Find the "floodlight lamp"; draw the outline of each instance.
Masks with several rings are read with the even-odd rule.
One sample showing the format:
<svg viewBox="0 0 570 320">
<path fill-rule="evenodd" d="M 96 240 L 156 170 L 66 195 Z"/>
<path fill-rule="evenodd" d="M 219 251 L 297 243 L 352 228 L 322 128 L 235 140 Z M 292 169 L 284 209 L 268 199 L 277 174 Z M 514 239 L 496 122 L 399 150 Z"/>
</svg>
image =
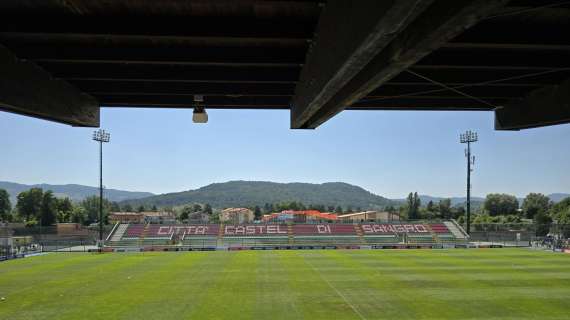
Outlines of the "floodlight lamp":
<svg viewBox="0 0 570 320">
<path fill-rule="evenodd" d="M 204 107 L 202 106 L 195 106 L 194 108 L 193 115 L 192 119 L 194 123 L 207 123 L 208 121 L 208 116 L 206 111 Z"/>
<path fill-rule="evenodd" d="M 95 131 L 92 138 L 94 141 L 105 142 L 109 142 L 110 140 L 110 133 L 108 133 L 104 130 L 100 129 L 96 131 Z"/>
<path fill-rule="evenodd" d="M 193 115 L 192 119 L 194 123 L 207 123 L 208 121 L 208 116 L 204 106 L 200 104 L 204 103 L 204 96 L 202 95 L 194 95 L 194 108 Z"/>
<path fill-rule="evenodd" d="M 474 142 L 478 141 L 478 136 L 476 132 L 469 130 L 464 133 L 460 134 L 460 143 L 467 143 Z"/>
</svg>

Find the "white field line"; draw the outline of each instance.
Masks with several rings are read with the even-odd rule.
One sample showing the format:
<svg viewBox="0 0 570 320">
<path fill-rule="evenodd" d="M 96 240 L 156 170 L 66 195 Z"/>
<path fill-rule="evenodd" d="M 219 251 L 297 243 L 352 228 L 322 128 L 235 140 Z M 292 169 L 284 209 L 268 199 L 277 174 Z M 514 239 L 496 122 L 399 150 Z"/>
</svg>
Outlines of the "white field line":
<svg viewBox="0 0 570 320">
<path fill-rule="evenodd" d="M 306 260 L 304 261 L 317 273 L 321 279 L 327 283 L 329 287 L 330 287 L 343 299 L 345 303 L 349 305 L 354 312 L 363 320 L 367 320 L 358 310 L 353 304 L 349 302 L 347 298 L 329 281 L 315 268 L 313 264 Z"/>
</svg>

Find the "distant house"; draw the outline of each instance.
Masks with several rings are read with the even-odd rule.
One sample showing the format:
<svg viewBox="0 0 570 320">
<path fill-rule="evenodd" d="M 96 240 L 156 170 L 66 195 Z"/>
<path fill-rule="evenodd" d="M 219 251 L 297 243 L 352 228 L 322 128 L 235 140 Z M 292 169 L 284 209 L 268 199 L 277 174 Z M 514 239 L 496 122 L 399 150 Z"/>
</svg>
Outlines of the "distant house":
<svg viewBox="0 0 570 320">
<path fill-rule="evenodd" d="M 143 212 L 113 212 L 109 214 L 109 223 L 150 223 L 161 224 L 174 223 L 176 222 L 176 218 L 174 214 L 170 212 L 160 211 L 155 212 L 153 211 L 147 211 Z"/>
<path fill-rule="evenodd" d="M 317 210 L 285 210 L 278 213 L 267 214 L 263 216 L 262 220 L 265 222 L 282 222 L 291 221 L 296 223 L 317 222 L 329 222 L 337 220 L 337 215 L 332 213 L 323 213 Z"/>
<path fill-rule="evenodd" d="M 136 212 L 111 212 L 108 217 L 109 222 L 113 224 L 116 223 L 143 223 L 144 221 L 144 214 Z"/>
<path fill-rule="evenodd" d="M 176 223 L 176 218 L 175 214 L 171 212 L 161 211 L 149 211 L 147 212 L 140 212 L 145 215 L 144 216 L 145 222 L 149 223 L 158 224 L 171 224 Z"/>
<path fill-rule="evenodd" d="M 202 212 L 194 212 L 190 214 L 188 218 L 188 223 L 193 224 L 202 224 L 209 223 L 210 217 L 210 215 L 206 213 Z"/>
<path fill-rule="evenodd" d="M 83 228 L 81 224 L 77 223 L 57 223 L 56 226 L 58 236 L 76 236 L 83 235 L 88 236 L 89 232 L 87 228 Z"/>
<path fill-rule="evenodd" d="M 364 212 L 359 212 L 347 214 L 339 215 L 338 219 L 344 222 L 356 222 L 379 221 L 401 221 L 399 214 L 383 211 L 362 211 Z"/>
<path fill-rule="evenodd" d="M 245 223 L 251 223 L 254 219 L 254 212 L 247 208 L 227 208 L 222 211 L 220 217 L 220 221 L 234 223 L 238 224 Z"/>
</svg>

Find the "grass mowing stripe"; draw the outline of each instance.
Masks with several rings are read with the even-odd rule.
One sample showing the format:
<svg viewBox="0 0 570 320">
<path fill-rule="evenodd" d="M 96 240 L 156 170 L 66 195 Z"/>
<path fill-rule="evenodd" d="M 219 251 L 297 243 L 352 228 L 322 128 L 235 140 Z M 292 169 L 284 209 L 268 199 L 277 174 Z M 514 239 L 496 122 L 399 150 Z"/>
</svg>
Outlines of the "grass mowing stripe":
<svg viewBox="0 0 570 320">
<path fill-rule="evenodd" d="M 21 272 L 6 274 L 0 280 L 0 294 L 6 291 L 13 295 L 28 291 L 33 290 L 39 286 L 49 286 L 55 283 L 60 284 L 69 274 L 69 270 L 82 266 L 86 261 L 86 255 L 77 256 L 72 259 L 67 259 L 64 257 L 56 264 L 49 265 L 49 267 L 39 268 L 35 270 L 25 269 Z M 103 264 L 105 264 L 121 258 L 117 257 L 112 260 L 105 256 L 97 255 L 91 258 L 96 260 L 96 264 L 91 264 L 79 270 L 82 272 L 92 270 Z M 11 285 L 18 287 L 12 290 Z M 20 279 L 20 281 L 14 281 L 14 279 Z M 76 273 L 73 276 L 77 277 L 78 273 Z"/>
<path fill-rule="evenodd" d="M 331 288 L 336 292 L 336 294 L 340 296 L 346 304 L 350 306 L 350 307 L 361 319 L 366 320 L 367 320 L 351 302 L 329 281 L 319 272 L 311 262 L 305 259 L 305 263 L 310 266 L 313 271 L 318 274 L 319 277 Z"/>
<path fill-rule="evenodd" d="M 187 318 L 192 319 L 221 319 L 225 315 L 234 317 L 238 320 L 243 314 L 234 311 L 231 306 L 243 293 L 236 289 L 231 283 L 232 273 L 239 272 L 240 268 L 234 264 L 240 264 L 236 260 L 237 252 L 204 252 L 212 258 L 216 258 L 217 264 L 210 267 L 210 283 L 199 296 L 201 302 L 196 309 L 191 310 L 189 314 L 187 314 Z"/>
<path fill-rule="evenodd" d="M 202 294 L 208 287 L 211 276 L 210 268 L 213 264 L 213 260 L 206 253 L 197 252 L 192 254 L 182 253 L 170 253 L 173 257 L 177 257 L 179 264 L 175 270 L 165 268 L 173 276 L 157 279 L 159 283 L 154 285 L 149 295 L 144 304 L 137 304 L 132 313 L 128 314 L 129 318 L 172 319 L 184 318 L 200 305 Z M 160 255 L 155 258 L 160 259 Z M 147 286 L 144 291 L 148 291 Z"/>
<path fill-rule="evenodd" d="M 7 315 L 7 319 L 48 318 L 57 315 L 60 319 L 61 313 L 76 307 L 85 307 L 80 304 L 83 291 L 93 292 L 93 288 L 109 285 L 104 282 L 98 282 L 102 275 L 113 274 L 126 266 L 120 255 L 113 255 L 107 254 L 99 255 L 84 254 L 82 264 L 74 263 L 56 272 L 50 270 L 42 275 L 42 279 L 47 277 L 48 281 L 41 282 L 36 286 L 28 286 L 23 290 L 9 291 L 7 301 L 11 302 L 0 310 L 0 319 Z M 27 282 L 33 282 L 36 278 L 23 278 Z M 22 278 L 18 277 L 15 282 L 21 282 Z M 98 262 L 93 265 L 93 261 Z"/>
<path fill-rule="evenodd" d="M 6 301 L 0 301 L 0 319 L 140 319 L 273 319 L 471 319 L 568 319 L 570 288 L 569 256 L 521 249 L 497 249 L 492 250 L 339 250 L 208 252 L 113 254 L 93 255 L 55 254 L 0 263 L 0 295 L 6 294 Z"/>
<path fill-rule="evenodd" d="M 97 296 L 89 303 L 96 308 L 89 308 L 80 312 L 86 316 L 96 314 L 98 319 L 106 319 L 110 317 L 114 319 L 151 318 L 159 318 L 164 315 L 173 317 L 177 314 L 170 314 L 171 309 L 161 310 L 153 301 L 160 300 L 165 303 L 170 303 L 168 297 L 178 293 L 173 291 L 171 286 L 184 271 L 202 258 L 204 256 L 172 253 L 166 253 L 162 255 L 153 254 L 146 257 L 148 260 L 138 266 L 142 267 L 129 270 L 125 277 L 116 277 L 111 289 Z M 130 260 L 140 259 L 142 254 L 128 254 Z M 69 319 L 77 318 L 78 312 L 69 313 Z M 140 292 L 155 293 L 146 295 L 139 295 Z M 147 308 L 150 303 L 156 308 Z"/>
</svg>

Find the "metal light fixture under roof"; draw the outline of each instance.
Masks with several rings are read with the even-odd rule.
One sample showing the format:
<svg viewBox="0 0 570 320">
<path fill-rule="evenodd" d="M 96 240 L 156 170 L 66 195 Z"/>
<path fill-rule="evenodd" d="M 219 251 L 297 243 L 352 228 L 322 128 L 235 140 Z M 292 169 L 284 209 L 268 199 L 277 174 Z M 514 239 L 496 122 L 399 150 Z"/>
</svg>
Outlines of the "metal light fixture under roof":
<svg viewBox="0 0 570 320">
<path fill-rule="evenodd" d="M 204 97 L 201 95 L 194 95 L 194 108 L 193 115 L 192 119 L 194 123 L 207 123 L 208 121 L 208 116 L 204 106 L 202 103 L 204 102 Z"/>
</svg>

